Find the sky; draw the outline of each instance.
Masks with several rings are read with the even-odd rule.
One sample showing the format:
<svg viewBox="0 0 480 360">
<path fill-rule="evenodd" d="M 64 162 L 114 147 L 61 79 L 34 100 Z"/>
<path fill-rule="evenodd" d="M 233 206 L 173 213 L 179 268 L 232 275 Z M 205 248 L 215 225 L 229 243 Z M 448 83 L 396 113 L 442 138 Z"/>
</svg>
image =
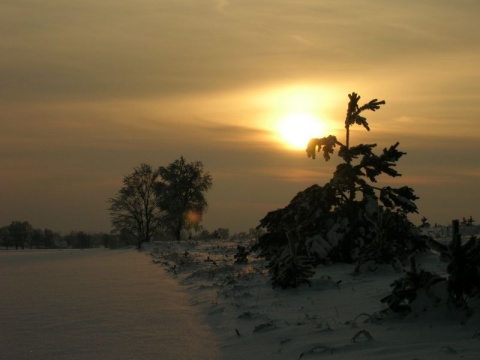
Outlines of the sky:
<svg viewBox="0 0 480 360">
<path fill-rule="evenodd" d="M 292 147 L 285 138 L 302 128 L 304 119 L 314 120 L 316 128 L 303 136 L 307 138 L 334 135 L 342 142 L 348 93 L 357 92 L 365 102 L 375 98 L 387 100 L 379 111 L 366 114 L 371 131 L 358 127 L 352 132 L 351 143 L 378 143 L 378 151 L 397 142 L 406 154 L 397 165 L 401 178 L 379 178 L 379 185 L 412 186 L 418 197 L 419 214 L 412 217 L 414 224 L 424 215 L 432 223 L 448 224 L 453 219 L 472 216 L 479 221 L 480 131 L 477 106 L 480 101 L 480 2 L 474 0 L 373 1 L 265 0 L 101 0 L 0 0 L 0 204 L 0 226 L 8 225 L 13 220 L 28 221 L 36 228 L 48 228 L 65 233 L 71 231 L 111 231 L 107 199 L 115 196 L 122 185 L 122 179 L 143 162 L 156 167 L 165 166 L 184 155 L 187 161 L 201 161 L 213 178 L 213 187 L 207 195 L 209 206 L 202 225 L 208 229 L 229 228 L 232 233 L 256 227 L 267 212 L 286 206 L 296 193 L 313 184 L 327 183 L 340 159 L 335 155 L 329 162 L 307 158 L 304 147 Z M 294 128 L 281 125 L 289 121 L 295 122 Z"/>
</svg>

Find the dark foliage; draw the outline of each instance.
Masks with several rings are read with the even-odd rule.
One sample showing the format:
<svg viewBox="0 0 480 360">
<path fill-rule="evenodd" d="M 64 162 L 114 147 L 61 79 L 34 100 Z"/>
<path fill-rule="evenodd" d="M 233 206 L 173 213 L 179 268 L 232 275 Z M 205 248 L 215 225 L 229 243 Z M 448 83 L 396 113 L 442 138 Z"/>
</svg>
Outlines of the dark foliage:
<svg viewBox="0 0 480 360">
<path fill-rule="evenodd" d="M 268 266 L 272 281 L 272 288 L 280 287 L 283 288 L 296 287 L 302 284 L 306 284 L 310 285 L 310 281 L 308 280 L 314 273 L 312 266 L 312 262 L 310 258 L 306 256 L 297 256 L 293 254 L 287 254 L 278 257 L 277 261 L 272 261 Z"/>
<path fill-rule="evenodd" d="M 463 245 L 460 236 L 457 232 L 446 250 L 446 255 L 450 260 L 447 266 L 448 277 L 446 278 L 437 275 L 423 270 L 418 271 L 412 257 L 412 262 L 411 271 L 407 272 L 404 277 L 400 278 L 391 284 L 392 289 L 392 293 L 381 300 L 389 306 L 389 309 L 399 313 L 405 313 L 411 311 L 410 303 L 415 300 L 420 289 L 424 289 L 428 291 L 432 285 L 442 281 L 447 281 L 448 288 L 445 292 L 445 298 L 449 297 L 454 305 L 464 309 L 469 309 L 469 299 L 480 297 L 480 242 L 477 238 L 473 236 Z"/>
<path fill-rule="evenodd" d="M 159 180 L 155 185 L 155 190 L 157 197 L 156 201 L 158 206 L 163 212 L 162 222 L 165 226 L 167 230 L 173 234 L 177 240 L 180 240 L 182 231 L 185 229 L 198 227 L 204 213 L 207 209 L 207 203 L 205 195 L 210 189 L 212 185 L 212 178 L 210 174 L 204 170 L 204 166 L 201 161 L 197 161 L 188 163 L 183 156 L 166 167 L 159 167 Z"/>
<path fill-rule="evenodd" d="M 32 236 L 33 232 L 33 228 L 31 224 L 26 221 L 20 222 L 22 221 L 13 221 L 8 227 L 8 233 L 9 233 L 8 237 L 12 240 L 15 247 L 17 250 L 19 247 L 23 250 L 30 240 Z M 7 247 L 8 249 L 8 244 Z"/>
<path fill-rule="evenodd" d="M 455 302 L 459 304 L 467 304 L 469 298 L 480 296 L 480 242 L 474 235 L 463 245 L 459 233 L 454 238 L 449 246 L 449 250 L 451 258 L 450 262 L 447 267 L 448 275 L 449 273 L 448 284 L 450 293 Z"/>
<path fill-rule="evenodd" d="M 308 156 L 314 159 L 316 153 L 322 151 L 325 161 L 330 160 L 335 148 L 339 146 L 338 155 L 343 161 L 336 168 L 331 180 L 323 186 L 314 185 L 297 194 L 285 208 L 270 212 L 260 221 L 259 228 L 263 228 L 267 231 L 258 241 L 254 249 L 270 261 L 270 269 L 277 269 L 286 263 L 281 261 L 285 246 L 290 246 L 287 234 L 293 234 L 296 240 L 294 256 L 308 258 L 313 265 L 333 261 L 348 262 L 374 260 L 378 262 L 388 263 L 398 258 L 404 258 L 412 252 L 425 249 L 425 239 L 421 237 L 420 233 L 407 218 L 407 214 L 418 212 L 415 202 L 418 198 L 410 187 L 405 186 L 398 188 L 375 186 L 378 176 L 385 175 L 392 177 L 401 176 L 395 168 L 397 162 L 405 153 L 398 150 L 398 143 L 384 149 L 380 156 L 372 153 L 377 144 L 362 144 L 350 147 L 350 126 L 358 124 L 370 130 L 366 118 L 359 115 L 366 110 L 375 111 L 386 102 L 375 99 L 362 106 L 357 105 L 360 98 L 357 94 L 351 93 L 345 122 L 346 134 L 346 143 L 342 144 L 335 136 L 311 139 L 306 150 Z"/>
<path fill-rule="evenodd" d="M 250 253 L 246 248 L 245 246 L 238 245 L 236 254 L 234 255 L 235 263 L 238 264 L 247 264 L 248 262 L 248 256 Z"/>
<path fill-rule="evenodd" d="M 112 226 L 112 233 L 117 234 L 126 233 L 137 240 L 137 247 L 140 249 L 142 243 L 150 241 L 151 239 L 161 226 L 161 217 L 162 211 L 156 206 L 157 198 L 154 189 L 159 173 L 153 170 L 151 166 L 144 163 L 134 169 L 133 173 L 124 177 L 123 182 L 123 186 L 118 192 L 116 197 L 108 199 Z"/>
<path fill-rule="evenodd" d="M 445 279 L 437 275 L 427 271 L 422 270 L 418 271 L 413 257 L 412 259 L 411 266 L 411 270 L 406 273 L 403 277 L 394 281 L 391 285 L 392 289 L 392 293 L 380 300 L 382 303 L 386 303 L 391 310 L 397 313 L 408 313 L 411 309 L 410 304 L 415 300 L 420 289 L 425 289 L 427 290 L 434 285 L 442 281 L 445 281 Z"/>
</svg>

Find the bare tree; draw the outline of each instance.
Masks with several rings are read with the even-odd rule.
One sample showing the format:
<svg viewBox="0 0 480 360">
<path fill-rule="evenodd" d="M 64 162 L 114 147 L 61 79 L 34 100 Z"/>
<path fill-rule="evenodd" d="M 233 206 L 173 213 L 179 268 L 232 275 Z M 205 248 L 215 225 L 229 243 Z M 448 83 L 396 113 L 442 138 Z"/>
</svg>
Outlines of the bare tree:
<svg viewBox="0 0 480 360">
<path fill-rule="evenodd" d="M 149 242 L 161 224 L 161 211 L 157 204 L 157 196 L 154 187 L 158 177 L 159 171 L 153 171 L 150 165 L 143 163 L 135 168 L 133 173 L 123 178 L 123 186 L 119 191 L 116 197 L 108 199 L 113 232 L 118 234 L 126 232 L 137 239 L 137 246 L 140 250 L 142 242 Z"/>
</svg>

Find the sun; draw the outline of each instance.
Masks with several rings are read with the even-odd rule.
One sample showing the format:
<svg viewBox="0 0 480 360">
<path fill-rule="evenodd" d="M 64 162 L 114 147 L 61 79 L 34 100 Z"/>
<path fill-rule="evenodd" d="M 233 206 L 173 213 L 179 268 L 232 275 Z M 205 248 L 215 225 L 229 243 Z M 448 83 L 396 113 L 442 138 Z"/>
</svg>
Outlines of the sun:
<svg viewBox="0 0 480 360">
<path fill-rule="evenodd" d="M 325 127 L 320 120 L 310 113 L 301 112 L 297 112 L 286 115 L 279 123 L 278 128 L 279 136 L 282 142 L 288 147 L 292 149 L 305 149 L 310 139 L 316 137 L 320 137 L 325 130 Z"/>
</svg>

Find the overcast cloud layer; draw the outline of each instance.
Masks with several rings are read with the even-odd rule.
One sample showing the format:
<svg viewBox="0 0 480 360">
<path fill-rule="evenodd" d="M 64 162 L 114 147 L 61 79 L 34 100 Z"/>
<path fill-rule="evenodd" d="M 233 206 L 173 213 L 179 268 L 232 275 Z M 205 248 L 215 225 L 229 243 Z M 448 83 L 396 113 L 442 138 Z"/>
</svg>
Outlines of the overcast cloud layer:
<svg viewBox="0 0 480 360">
<path fill-rule="evenodd" d="M 339 137 L 344 136 L 342 129 L 348 93 L 356 90 L 365 101 L 375 98 L 387 99 L 387 106 L 368 116 L 372 132 L 355 131 L 353 141 L 378 142 L 380 149 L 399 141 L 408 155 L 401 160 L 397 168 L 404 176 L 394 183 L 413 186 L 419 196 L 420 215 L 444 224 L 454 218 L 479 215 L 477 185 L 480 177 L 478 137 L 480 133 L 477 105 L 480 100 L 480 4 L 477 0 L 441 1 L 330 1 L 244 0 L 240 1 L 166 0 L 87 1 L 51 0 L 38 1 L 0 0 L 0 148 L 1 226 L 16 220 L 28 220 L 36 227 L 47 227 L 57 230 L 109 231 L 110 227 L 106 201 L 120 188 L 122 178 L 143 161 L 155 166 L 166 165 L 183 155 L 190 161 L 201 160 L 213 176 L 214 186 L 208 197 L 210 206 L 204 225 L 208 228 L 227 227 L 236 232 L 254 227 L 267 212 L 286 205 L 295 194 L 312 184 L 327 182 L 337 161 L 308 160 L 303 151 L 290 151 L 274 138 L 275 125 L 294 98 L 310 99 L 309 109 Z M 314 138 L 329 134 L 311 134 Z"/>
</svg>

